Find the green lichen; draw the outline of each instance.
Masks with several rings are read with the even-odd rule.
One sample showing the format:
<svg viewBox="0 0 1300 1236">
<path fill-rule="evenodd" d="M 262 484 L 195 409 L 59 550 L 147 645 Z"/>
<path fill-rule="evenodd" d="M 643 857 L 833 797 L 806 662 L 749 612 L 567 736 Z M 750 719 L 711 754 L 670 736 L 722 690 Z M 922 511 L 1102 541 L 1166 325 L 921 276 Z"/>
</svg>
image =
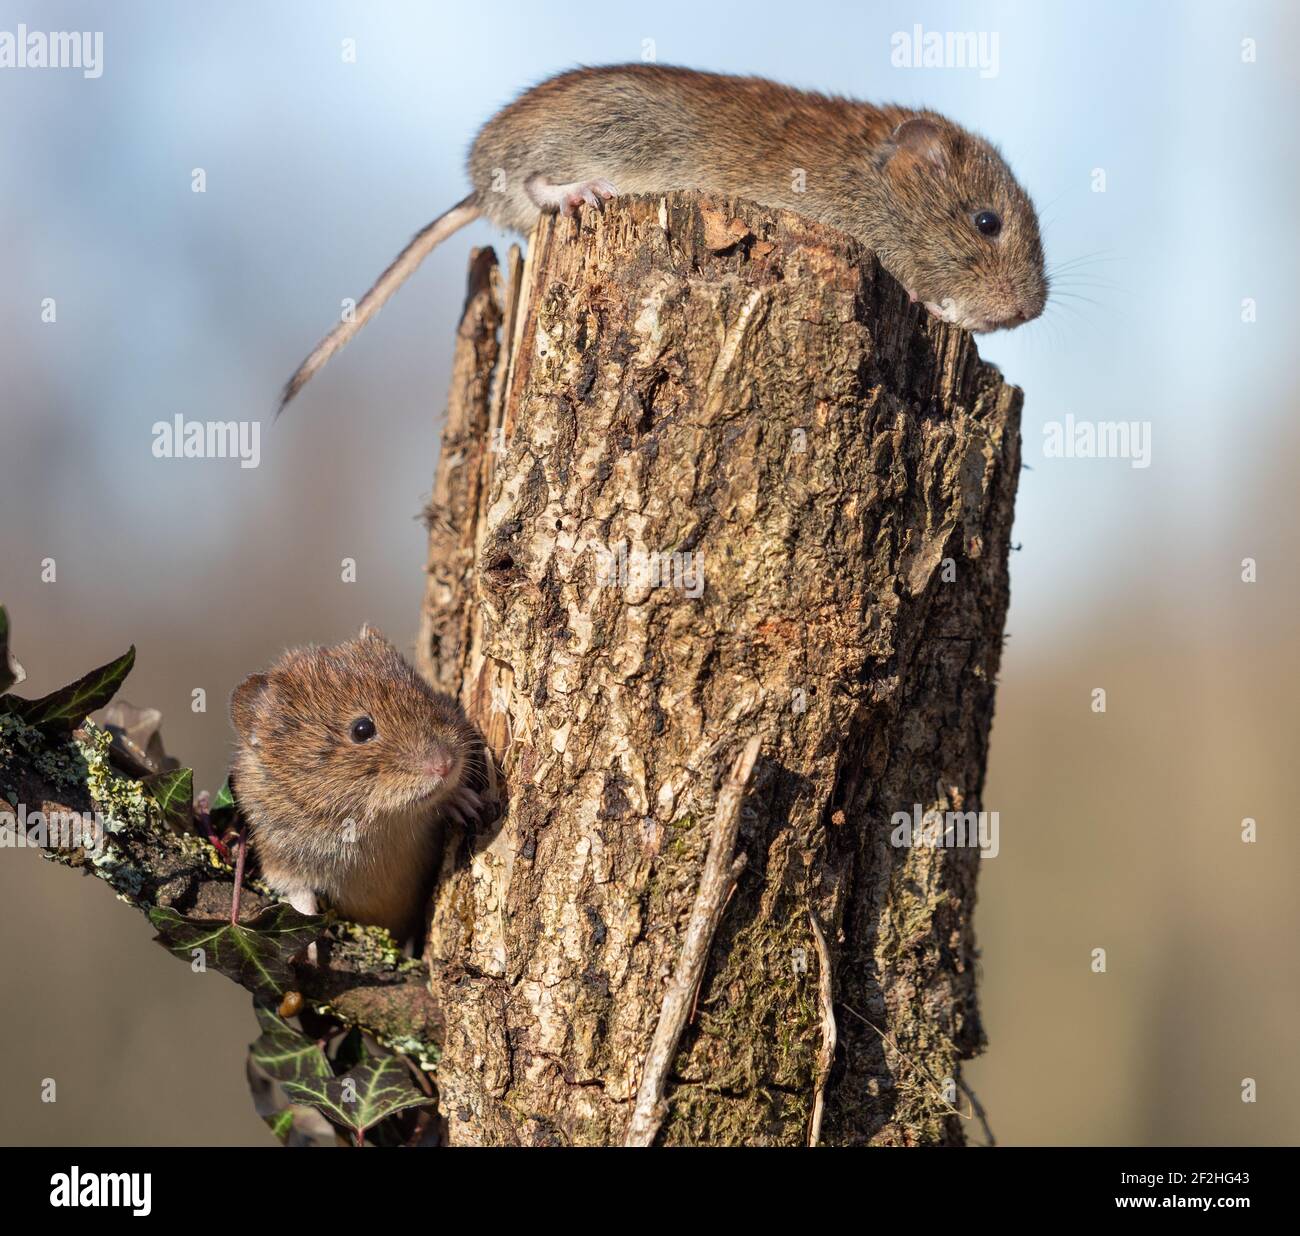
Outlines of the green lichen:
<svg viewBox="0 0 1300 1236">
<path fill-rule="evenodd" d="M 407 1056 L 416 1061 L 421 1069 L 428 1073 L 436 1073 L 436 1067 L 441 1054 L 440 1050 L 434 1045 L 425 1043 L 411 1036 L 397 1036 L 383 1042 L 383 1046 Z"/>
<path fill-rule="evenodd" d="M 109 752 L 112 739 L 108 732 L 87 720 L 76 741 L 86 764 L 85 782 L 96 807 L 105 818 L 107 830 L 112 833 L 123 827 L 144 828 L 148 819 L 148 800 L 140 783 L 123 776 L 111 767 Z"/>
<path fill-rule="evenodd" d="M 146 874 L 125 859 L 109 840 L 99 854 L 91 857 L 91 863 L 117 894 L 118 899 L 132 905 L 140 905 L 146 885 Z"/>
<path fill-rule="evenodd" d="M 84 762 L 74 753 L 70 743 L 68 747 L 48 749 L 35 757 L 32 762 L 32 766 L 47 782 L 64 789 L 79 786 L 84 782 L 85 772 Z"/>
<path fill-rule="evenodd" d="M 341 940 L 349 941 L 354 947 L 361 962 L 369 969 L 377 966 L 392 969 L 400 969 L 406 960 L 401 949 L 388 931 L 382 927 L 361 925 L 341 919 L 336 925 L 336 933 Z"/>
<path fill-rule="evenodd" d="M 366 1024 L 365 1031 L 382 1047 L 406 1056 L 415 1061 L 425 1073 L 435 1074 L 441 1051 L 434 1043 L 424 1041 L 410 1034 L 395 1035 L 387 1034 L 372 1024 Z M 349 1025 L 357 1024 L 355 1018 L 346 1011 L 327 1001 L 311 1001 L 311 1008 L 318 1014 Z"/>
<path fill-rule="evenodd" d="M 386 972 L 405 977 L 418 976 L 423 981 L 425 977 L 425 965 L 406 956 L 388 931 L 381 927 L 359 924 L 345 920 L 336 920 L 331 928 L 338 959 L 346 965 L 371 974 Z M 385 1034 L 384 1025 L 394 1019 L 373 1009 L 373 1016 L 365 1019 L 367 1032 L 381 1045 L 415 1059 L 426 1072 L 434 1072 L 441 1050 L 435 1045 L 412 1034 Z M 347 1007 L 348 999 L 346 993 L 337 1001 L 312 1001 L 312 1007 L 319 1014 L 332 1017 L 349 1024 L 356 1024 L 356 1017 Z"/>
<path fill-rule="evenodd" d="M 62 788 L 76 787 L 84 783 L 85 763 L 72 740 L 51 738 L 11 713 L 0 713 L 0 763 L 6 770 L 22 756 L 22 761 L 37 771 L 46 780 Z"/>
</svg>

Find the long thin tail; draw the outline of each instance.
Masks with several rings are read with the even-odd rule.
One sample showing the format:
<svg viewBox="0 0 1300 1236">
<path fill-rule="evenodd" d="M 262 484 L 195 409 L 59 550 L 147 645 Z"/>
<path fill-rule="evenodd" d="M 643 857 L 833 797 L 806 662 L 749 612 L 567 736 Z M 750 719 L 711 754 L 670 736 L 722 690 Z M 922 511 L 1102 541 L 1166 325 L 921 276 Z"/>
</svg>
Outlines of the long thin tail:
<svg viewBox="0 0 1300 1236">
<path fill-rule="evenodd" d="M 351 319 L 342 321 L 323 339 L 297 369 L 283 389 L 277 416 L 334 353 L 344 346 L 385 303 L 436 246 L 481 214 L 472 193 L 434 220 L 418 233 L 379 277 L 357 305 Z"/>
</svg>

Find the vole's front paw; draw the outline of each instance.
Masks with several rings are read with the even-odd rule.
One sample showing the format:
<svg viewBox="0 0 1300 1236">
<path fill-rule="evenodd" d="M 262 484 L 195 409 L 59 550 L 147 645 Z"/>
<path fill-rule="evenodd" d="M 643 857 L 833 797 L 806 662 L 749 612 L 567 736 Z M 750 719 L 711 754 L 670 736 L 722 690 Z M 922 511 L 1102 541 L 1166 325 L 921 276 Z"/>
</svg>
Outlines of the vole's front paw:
<svg viewBox="0 0 1300 1236">
<path fill-rule="evenodd" d="M 483 800 L 477 792 L 461 785 L 442 804 L 442 810 L 466 827 L 473 827 L 477 824 L 484 806 Z"/>
</svg>

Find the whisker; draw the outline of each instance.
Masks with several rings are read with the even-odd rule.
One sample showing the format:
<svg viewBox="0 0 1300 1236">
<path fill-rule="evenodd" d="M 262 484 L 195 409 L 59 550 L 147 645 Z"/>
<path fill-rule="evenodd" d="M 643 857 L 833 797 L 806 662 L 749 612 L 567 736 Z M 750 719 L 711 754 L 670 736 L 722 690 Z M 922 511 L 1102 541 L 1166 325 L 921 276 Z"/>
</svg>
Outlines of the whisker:
<svg viewBox="0 0 1300 1236">
<path fill-rule="evenodd" d="M 1058 274 L 1049 277 L 1054 286 L 1086 286 L 1118 288 L 1120 286 L 1116 281 L 1089 276 L 1069 274 L 1063 276 Z"/>
<path fill-rule="evenodd" d="M 1058 300 L 1062 303 L 1067 303 L 1071 301 L 1076 301 L 1098 306 L 1103 303 L 1093 298 L 1069 291 L 1060 291 L 1053 289 L 1049 296 L 1049 301 Z"/>
<path fill-rule="evenodd" d="M 1116 261 L 1121 259 L 1117 249 L 1101 249 L 1077 255 L 1068 260 L 1066 264 L 1093 260 L 1108 261 Z"/>
</svg>

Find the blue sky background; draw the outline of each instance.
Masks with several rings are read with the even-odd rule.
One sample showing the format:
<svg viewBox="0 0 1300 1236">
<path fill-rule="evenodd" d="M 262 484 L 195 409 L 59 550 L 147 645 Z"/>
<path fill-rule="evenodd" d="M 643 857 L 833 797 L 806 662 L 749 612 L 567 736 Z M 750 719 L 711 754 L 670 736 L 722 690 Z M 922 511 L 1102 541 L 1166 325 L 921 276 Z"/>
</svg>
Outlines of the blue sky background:
<svg viewBox="0 0 1300 1236">
<path fill-rule="evenodd" d="M 465 257 L 471 245 L 503 240 L 483 223 L 453 239 L 264 442 L 264 467 L 238 476 L 229 465 L 157 467 L 148 452 L 152 422 L 180 413 L 200 419 L 265 415 L 284 376 L 333 319 L 340 297 L 361 291 L 416 228 L 464 192 L 463 155 L 479 123 L 524 85 L 570 65 L 639 58 L 651 38 L 661 61 L 770 75 L 799 85 L 934 107 L 997 140 L 1043 212 L 1050 262 L 1086 261 L 1068 294 L 1040 323 L 981 340 L 981 351 L 1028 392 L 1023 432 L 1030 462 L 1019 505 L 1014 628 L 1025 637 L 1094 619 L 1096 598 L 1115 588 L 1150 588 L 1168 598 L 1204 586 L 1203 552 L 1215 546 L 1249 497 L 1251 478 L 1289 427 L 1288 307 L 1297 272 L 1292 243 L 1297 159 L 1286 5 L 802 4 L 792 29 L 774 4 L 745 10 L 672 3 L 653 6 L 372 4 L 16 5 L 2 3 L 0 27 L 104 28 L 105 74 L 94 81 L 69 72 L 0 71 L 0 164 L 12 189 L 0 200 L 0 226 L 10 242 L 0 326 L 7 379 L 1 425 L 33 486 L 79 499 L 7 509 L 3 560 L 22 576 L 33 548 L 63 557 L 93 589 L 122 556 L 85 537 L 85 509 L 112 510 L 117 527 L 146 528 L 167 511 L 166 568 L 186 574 L 205 559 L 221 563 L 242 542 L 245 571 L 265 547 L 266 530 L 301 530 L 297 515 L 385 538 L 426 489 Z M 1042 424 L 1066 415 L 1152 421 L 1153 467 L 1041 459 Z M 984 29 L 999 34 L 1000 73 L 890 67 L 890 35 L 920 22 L 926 29 Z M 418 529 L 374 567 L 398 623 L 417 592 Z M 334 486 L 321 465 L 364 441 L 387 447 L 359 454 L 350 486 Z M 39 321 L 44 296 L 58 299 L 58 326 Z M 1241 63 L 1242 36 L 1259 40 L 1258 63 Z M 1244 296 L 1257 299 L 1258 322 L 1239 322 Z M 194 166 L 207 170 L 207 194 L 189 191 Z M 357 40 L 357 64 L 342 63 L 342 38 Z M 1105 169 L 1106 192 L 1092 192 L 1092 169 Z M 304 495 L 303 470 L 326 495 Z"/>
</svg>

